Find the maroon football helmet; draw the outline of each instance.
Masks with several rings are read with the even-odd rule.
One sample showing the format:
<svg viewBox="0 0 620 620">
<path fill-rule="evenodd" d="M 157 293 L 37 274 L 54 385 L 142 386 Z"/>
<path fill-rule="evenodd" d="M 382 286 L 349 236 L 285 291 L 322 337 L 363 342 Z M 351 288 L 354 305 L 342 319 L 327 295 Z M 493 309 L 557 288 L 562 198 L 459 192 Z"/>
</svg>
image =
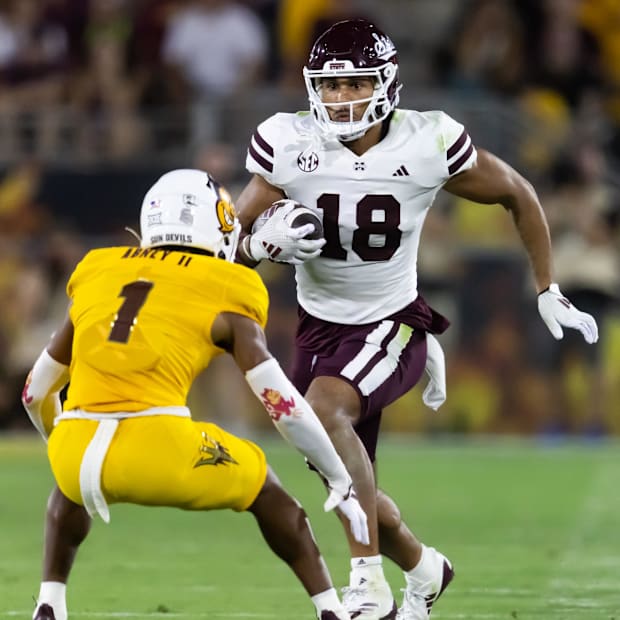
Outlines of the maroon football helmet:
<svg viewBox="0 0 620 620">
<path fill-rule="evenodd" d="M 333 25 L 320 36 L 313 45 L 307 65 L 303 70 L 311 111 L 322 133 L 346 141 L 359 138 L 372 126 L 382 121 L 398 104 L 400 87 L 398 72 L 397 51 L 389 37 L 371 23 L 363 19 L 341 21 Z M 323 79 L 329 78 L 352 77 L 372 77 L 375 83 L 373 97 L 350 102 L 350 122 L 331 122 L 328 112 L 328 106 L 337 104 L 324 104 L 321 97 L 321 85 Z M 353 105 L 369 102 L 361 120 L 353 121 Z"/>
</svg>

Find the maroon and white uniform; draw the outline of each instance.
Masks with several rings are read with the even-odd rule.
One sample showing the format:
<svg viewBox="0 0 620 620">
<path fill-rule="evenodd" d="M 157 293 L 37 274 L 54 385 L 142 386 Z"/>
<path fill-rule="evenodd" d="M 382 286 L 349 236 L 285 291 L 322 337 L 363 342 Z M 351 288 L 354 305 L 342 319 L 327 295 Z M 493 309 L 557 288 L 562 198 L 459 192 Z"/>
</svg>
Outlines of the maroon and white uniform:
<svg viewBox="0 0 620 620">
<path fill-rule="evenodd" d="M 442 111 L 420 112 L 396 109 L 389 120 L 383 139 L 359 157 L 339 141 L 318 137 L 313 118 L 308 113 L 276 114 L 259 125 L 252 138 L 246 161 L 246 168 L 282 190 L 290 198 L 316 211 L 323 221 L 326 243 L 319 257 L 296 266 L 297 295 L 300 308 L 292 381 L 303 394 L 315 376 L 335 376 L 349 383 L 358 392 L 362 406 L 361 417 L 356 429 L 370 456 L 374 460 L 382 409 L 414 386 L 422 375 L 426 361 L 426 332 L 443 333 L 449 322 L 430 308 L 418 294 L 416 265 L 420 236 L 425 218 L 440 188 L 452 176 L 470 168 L 476 160 L 476 151 L 464 127 Z"/>
<path fill-rule="evenodd" d="M 476 159 L 476 151 L 464 127 L 442 111 L 421 112 L 396 109 L 389 121 L 389 130 L 383 139 L 360 157 L 337 140 L 326 142 L 318 139 L 312 117 L 307 113 L 278 113 L 261 123 L 252 137 L 246 161 L 247 171 L 260 175 L 291 198 L 315 210 L 322 219 L 327 242 L 318 258 L 296 266 L 297 293 L 299 304 L 312 316 L 331 322 L 350 324 L 366 324 L 386 317 L 410 304 L 417 296 L 417 253 L 423 223 L 438 191 L 450 177 L 471 167 Z"/>
</svg>

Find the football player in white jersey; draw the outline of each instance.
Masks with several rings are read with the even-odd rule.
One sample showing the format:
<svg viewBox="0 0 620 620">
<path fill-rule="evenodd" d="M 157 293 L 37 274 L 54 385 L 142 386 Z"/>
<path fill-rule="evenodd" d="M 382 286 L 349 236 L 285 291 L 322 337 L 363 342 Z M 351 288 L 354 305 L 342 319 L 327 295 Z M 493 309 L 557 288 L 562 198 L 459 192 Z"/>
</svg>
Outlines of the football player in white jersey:
<svg viewBox="0 0 620 620">
<path fill-rule="evenodd" d="M 510 212 L 529 258 L 538 294 L 538 310 L 555 338 L 562 338 L 562 326 L 578 329 L 590 344 L 598 339 L 596 321 L 578 310 L 564 297 L 553 280 L 550 237 L 545 217 L 534 188 L 510 166 L 486 150 L 476 149 L 464 126 L 441 111 L 421 112 L 397 108 L 400 87 L 395 45 L 383 32 L 365 20 L 346 20 L 333 25 L 316 40 L 304 73 L 311 111 L 297 114 L 276 114 L 259 125 L 250 142 L 245 166 L 254 175 L 237 201 L 241 223 L 249 234 L 257 217 L 276 200 L 297 201 L 314 210 L 323 220 L 324 240 L 299 239 L 306 229 L 291 229 L 284 218 L 294 205 L 278 208 L 262 227 L 243 239 L 238 260 L 252 265 L 265 258 L 295 264 L 299 313 L 293 381 L 318 414 L 353 477 L 360 501 L 368 516 L 370 545 L 361 545 L 347 533 L 352 558 L 350 583 L 342 600 L 353 618 L 415 620 L 428 618 L 433 604 L 454 576 L 447 557 L 418 541 L 402 520 L 396 503 L 376 487 L 373 465 L 382 409 L 416 384 L 426 369 L 431 379 L 423 397 L 426 403 L 435 409 L 445 400 L 445 373 L 441 348 L 433 335 L 442 332 L 449 322 L 426 305 L 417 288 L 416 262 L 421 229 L 439 189 L 479 203 L 499 203 Z M 404 571 L 407 587 L 402 605 L 398 611 L 381 566 L 382 554 L 390 558 Z"/>
</svg>

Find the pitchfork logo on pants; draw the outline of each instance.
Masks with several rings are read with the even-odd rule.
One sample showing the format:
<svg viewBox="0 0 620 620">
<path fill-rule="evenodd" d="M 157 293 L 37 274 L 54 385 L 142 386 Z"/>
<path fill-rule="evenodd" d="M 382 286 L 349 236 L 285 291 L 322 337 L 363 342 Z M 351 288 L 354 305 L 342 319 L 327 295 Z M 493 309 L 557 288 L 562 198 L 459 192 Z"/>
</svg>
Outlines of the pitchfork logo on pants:
<svg viewBox="0 0 620 620">
<path fill-rule="evenodd" d="M 317 169 L 319 163 L 319 159 L 317 154 L 314 151 L 307 155 L 303 152 L 298 156 L 297 163 L 299 168 L 304 172 L 312 172 Z"/>
</svg>

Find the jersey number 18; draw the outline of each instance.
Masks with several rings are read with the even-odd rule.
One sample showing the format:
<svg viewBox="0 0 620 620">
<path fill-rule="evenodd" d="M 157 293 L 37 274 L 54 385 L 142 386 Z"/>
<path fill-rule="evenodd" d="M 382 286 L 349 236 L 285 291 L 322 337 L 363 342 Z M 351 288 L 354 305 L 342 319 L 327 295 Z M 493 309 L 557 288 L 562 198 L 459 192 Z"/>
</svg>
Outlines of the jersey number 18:
<svg viewBox="0 0 620 620">
<path fill-rule="evenodd" d="M 402 232 L 398 227 L 400 223 L 400 205 L 393 195 L 365 195 L 356 205 L 356 222 L 357 227 L 353 234 L 351 248 L 363 261 L 387 261 L 393 256 L 400 244 Z M 317 207 L 323 211 L 323 224 L 326 243 L 321 252 L 321 256 L 339 260 L 347 260 L 347 251 L 341 245 L 339 233 L 340 194 L 322 194 L 317 201 Z M 376 245 L 378 238 L 382 238 L 382 245 Z"/>
</svg>

